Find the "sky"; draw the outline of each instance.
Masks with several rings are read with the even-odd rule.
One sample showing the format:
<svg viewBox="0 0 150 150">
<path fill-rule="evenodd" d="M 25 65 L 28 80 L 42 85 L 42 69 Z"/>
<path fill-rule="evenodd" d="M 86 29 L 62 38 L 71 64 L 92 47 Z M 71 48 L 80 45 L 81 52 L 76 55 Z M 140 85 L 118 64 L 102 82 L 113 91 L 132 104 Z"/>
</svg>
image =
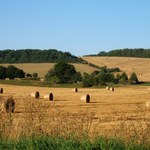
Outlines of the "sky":
<svg viewBox="0 0 150 150">
<path fill-rule="evenodd" d="M 150 48 L 150 0 L 0 0 L 0 50 L 9 49 L 25 49 L 29 48 L 36 49 L 55 49 L 66 52 L 70 52 L 72 54 L 77 56 L 81 56 L 91 54 L 96 54 L 102 51 L 109 51 L 114 49 L 131 48 Z"/>
</svg>

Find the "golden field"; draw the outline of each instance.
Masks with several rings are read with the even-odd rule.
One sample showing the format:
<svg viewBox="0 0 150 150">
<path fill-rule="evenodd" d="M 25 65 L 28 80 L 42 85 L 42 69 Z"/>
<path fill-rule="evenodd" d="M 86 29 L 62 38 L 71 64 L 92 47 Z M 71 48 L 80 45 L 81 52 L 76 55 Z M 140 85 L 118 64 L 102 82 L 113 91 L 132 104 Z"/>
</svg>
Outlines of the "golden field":
<svg viewBox="0 0 150 150">
<path fill-rule="evenodd" d="M 85 130 L 87 130 L 93 134 L 97 134 L 112 135 L 117 133 L 117 135 L 121 134 L 125 135 L 129 135 L 134 131 L 142 137 L 146 136 L 148 129 L 150 131 L 149 125 L 150 115 L 150 110 L 145 107 L 145 103 L 149 100 L 150 94 L 147 89 L 150 87 L 138 86 L 131 86 L 121 87 L 115 88 L 114 92 L 105 89 L 83 88 L 78 89 L 79 91 L 75 93 L 72 88 L 52 88 L 40 87 L 22 86 L 0 85 L 4 89 L 4 93 L 0 95 L 3 100 L 0 101 L 1 106 L 7 97 L 12 95 L 16 103 L 15 111 L 12 115 L 11 130 L 7 131 L 7 129 L 3 134 L 7 135 L 9 131 L 9 137 L 10 136 L 17 137 L 23 132 L 33 132 L 34 129 L 37 134 L 39 132 L 51 134 L 57 134 L 61 132 L 63 134 L 67 134 L 72 132 L 80 134 Z M 81 96 L 86 94 L 90 94 L 91 99 L 90 103 L 86 103 L 80 100 Z M 50 101 L 43 98 L 44 94 L 48 93 L 52 92 L 54 96 L 54 101 Z M 40 99 L 35 99 L 30 97 L 30 92 L 40 91 Z M 6 118 L 7 116 L 5 112 L 1 111 L 0 115 L 1 119 L 1 124 L 6 122 Z"/>
<path fill-rule="evenodd" d="M 0 64 L 7 67 L 9 65 L 13 65 L 19 68 L 24 70 L 27 74 L 28 73 L 32 74 L 36 72 L 37 74 L 38 72 L 38 76 L 42 78 L 43 78 L 48 71 L 48 70 L 53 68 L 55 64 L 56 63 L 21 63 L 17 64 Z M 93 72 L 96 69 L 94 68 L 84 64 L 75 64 L 77 63 L 73 64 L 75 66 L 76 70 L 81 72 L 82 73 L 86 72 L 89 73 Z"/>
<path fill-rule="evenodd" d="M 109 68 L 118 67 L 123 71 L 124 71 L 129 75 L 133 72 L 137 73 L 138 77 L 140 81 L 150 81 L 150 59 L 146 58 L 139 58 L 123 57 L 84 57 L 82 58 L 90 63 L 92 63 L 99 66 L 107 66 Z"/>
</svg>

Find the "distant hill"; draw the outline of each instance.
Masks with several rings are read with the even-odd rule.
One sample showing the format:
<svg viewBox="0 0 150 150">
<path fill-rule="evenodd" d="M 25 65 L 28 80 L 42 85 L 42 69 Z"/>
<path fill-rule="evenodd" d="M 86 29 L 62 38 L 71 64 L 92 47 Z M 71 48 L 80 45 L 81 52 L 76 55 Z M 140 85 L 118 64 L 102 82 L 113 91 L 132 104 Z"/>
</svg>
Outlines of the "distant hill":
<svg viewBox="0 0 150 150">
<path fill-rule="evenodd" d="M 136 48 L 138 49 L 130 49 L 126 48 L 128 49 L 122 49 L 112 50 L 108 52 L 103 51 L 99 52 L 96 56 L 110 56 L 125 57 L 133 57 L 146 58 L 150 58 L 150 49 Z"/>
<path fill-rule="evenodd" d="M 42 50 L 38 49 L 21 49 L 19 50 L 0 50 L 0 63 L 46 63 L 48 62 L 53 63 L 57 62 L 61 60 L 64 60 L 71 63 L 84 63 L 84 60 L 81 58 L 79 58 L 70 54 L 69 52 L 65 52 L 59 51 L 55 49 Z"/>
<path fill-rule="evenodd" d="M 141 81 L 150 81 L 150 59 L 144 58 L 140 58 L 124 57 L 108 57 L 110 56 L 104 57 L 93 56 L 89 56 L 87 57 L 83 57 L 83 59 L 89 63 L 91 63 L 95 65 L 100 67 L 105 66 L 107 66 L 109 68 L 115 68 L 117 67 L 121 69 L 119 70 L 126 72 L 129 76 L 134 72 L 138 75 L 138 79 Z"/>
</svg>

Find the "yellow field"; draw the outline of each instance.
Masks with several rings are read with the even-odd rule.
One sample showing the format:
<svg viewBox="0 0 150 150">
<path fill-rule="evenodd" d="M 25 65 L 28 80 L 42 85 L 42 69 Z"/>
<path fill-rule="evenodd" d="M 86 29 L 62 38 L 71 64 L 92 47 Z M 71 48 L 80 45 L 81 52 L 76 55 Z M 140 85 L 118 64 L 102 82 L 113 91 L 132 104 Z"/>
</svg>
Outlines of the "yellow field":
<svg viewBox="0 0 150 150">
<path fill-rule="evenodd" d="M 31 74 L 36 72 L 37 74 L 38 72 L 38 76 L 42 78 L 43 78 L 50 68 L 51 70 L 55 64 L 53 63 L 21 63 L 17 64 L 0 64 L 5 66 L 12 65 L 13 65 L 19 68 L 24 70 L 26 73 L 30 73 Z M 95 70 L 94 68 L 84 64 L 72 64 L 75 66 L 76 70 L 81 72 L 82 73 L 86 72 L 89 73 L 93 72 Z"/>
<path fill-rule="evenodd" d="M 48 130 L 60 127 L 65 128 L 61 126 L 67 124 L 67 130 L 74 129 L 78 132 L 78 129 L 72 127 L 72 124 L 76 125 L 76 126 L 83 122 L 80 121 L 86 118 L 90 123 L 90 118 L 92 121 L 92 123 L 96 124 L 96 128 L 94 128 L 95 132 L 108 134 L 112 134 L 115 129 L 120 128 L 121 122 L 125 125 L 130 123 L 134 128 L 139 125 L 145 126 L 142 129 L 146 126 L 150 119 L 150 110 L 145 108 L 145 103 L 149 100 L 150 94 L 147 90 L 148 87 L 144 87 L 140 86 L 136 87 L 124 87 L 116 88 L 114 92 L 103 89 L 96 89 L 82 88 L 78 90 L 80 91 L 76 93 L 70 88 L 51 88 L 19 86 L 4 85 L 0 85 L 0 87 L 4 87 L 4 93 L 2 96 L 5 100 L 8 96 L 12 95 L 16 102 L 16 107 L 14 115 L 14 128 L 16 128 L 16 131 L 13 130 L 13 135 L 17 133 L 19 130 L 23 129 L 22 124 L 28 123 L 36 118 L 36 125 L 37 127 L 41 121 L 42 122 L 41 126 L 45 132 L 51 132 Z M 91 98 L 91 103 L 86 103 L 81 101 L 80 97 L 85 94 L 89 94 Z M 54 96 L 54 101 L 44 100 L 43 98 L 44 94 L 52 92 Z M 30 97 L 30 92 L 40 91 L 40 99 L 38 100 Z M 36 116 L 32 118 L 26 115 L 33 109 L 35 109 Z M 70 120 L 68 124 L 69 113 L 77 113 L 75 117 L 70 118 L 71 122 Z M 43 114 L 42 118 L 38 122 L 36 117 L 42 115 Z M 85 118 L 87 115 L 92 113 L 96 115 Z M 40 103 L 40 104 L 34 108 L 34 105 Z M 127 131 L 128 127 L 129 126 L 125 126 Z M 28 106 L 32 103 L 32 107 Z M 85 112 L 85 117 L 83 114 L 82 112 Z M 141 127 L 136 129 L 141 130 Z M 51 119 L 53 115 L 53 122 Z M 146 133 L 142 130 L 143 134 Z M 3 101 L 0 102 L 2 105 Z M 56 115 L 54 118 L 54 113 Z M 57 119 L 57 123 L 55 122 Z"/>
<path fill-rule="evenodd" d="M 118 67 L 123 71 L 124 71 L 129 75 L 133 72 L 137 73 L 139 80 L 144 81 L 150 81 L 150 59 L 146 58 L 139 58 L 123 57 L 83 57 L 83 59 L 91 63 L 95 64 L 99 66 L 106 66 L 110 68 L 117 67 Z"/>
</svg>

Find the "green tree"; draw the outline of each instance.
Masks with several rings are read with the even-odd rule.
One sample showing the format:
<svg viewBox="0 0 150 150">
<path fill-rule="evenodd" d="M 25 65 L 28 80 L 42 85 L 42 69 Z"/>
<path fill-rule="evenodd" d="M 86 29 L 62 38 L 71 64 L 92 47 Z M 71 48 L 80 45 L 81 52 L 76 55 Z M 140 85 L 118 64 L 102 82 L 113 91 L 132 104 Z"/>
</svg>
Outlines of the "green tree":
<svg viewBox="0 0 150 150">
<path fill-rule="evenodd" d="M 121 78 L 124 78 L 127 82 L 128 78 L 128 77 L 126 73 L 124 71 L 121 76 Z"/>
<path fill-rule="evenodd" d="M 138 78 L 136 74 L 137 73 L 132 73 L 129 79 L 130 84 L 137 84 L 138 82 Z"/>
<path fill-rule="evenodd" d="M 6 70 L 7 77 L 11 80 L 13 80 L 16 76 L 17 67 L 13 66 L 14 65 L 9 65 Z"/>
<path fill-rule="evenodd" d="M 38 73 L 33 73 L 32 75 L 33 79 L 37 80 L 38 78 Z"/>
<path fill-rule="evenodd" d="M 94 80 L 93 76 L 86 73 L 84 73 L 82 81 L 82 86 L 85 87 L 92 87 L 94 84 Z"/>
<path fill-rule="evenodd" d="M 6 67 L 2 66 L 0 66 L 0 79 L 5 79 L 6 77 Z"/>
<path fill-rule="evenodd" d="M 76 82 L 77 78 L 79 78 L 80 74 L 79 76 L 79 73 L 77 73 L 74 66 L 70 64 L 68 64 L 68 63 L 64 61 L 61 61 L 57 63 L 54 67 L 54 69 L 49 70 L 47 74 L 45 75 L 45 79 L 48 80 L 49 80 L 54 76 L 58 77 L 61 84 L 62 83 Z"/>
<path fill-rule="evenodd" d="M 6 69 L 6 74 L 7 78 L 10 78 L 8 79 L 13 80 L 15 78 L 24 78 L 25 76 L 25 72 L 23 70 L 16 67 L 12 65 L 9 65 Z"/>
<path fill-rule="evenodd" d="M 18 69 L 18 67 L 15 72 L 15 77 L 20 78 L 25 78 L 25 73 L 22 69 Z"/>
<path fill-rule="evenodd" d="M 27 73 L 26 76 L 28 78 L 32 78 L 32 75 L 29 73 Z"/>
</svg>

